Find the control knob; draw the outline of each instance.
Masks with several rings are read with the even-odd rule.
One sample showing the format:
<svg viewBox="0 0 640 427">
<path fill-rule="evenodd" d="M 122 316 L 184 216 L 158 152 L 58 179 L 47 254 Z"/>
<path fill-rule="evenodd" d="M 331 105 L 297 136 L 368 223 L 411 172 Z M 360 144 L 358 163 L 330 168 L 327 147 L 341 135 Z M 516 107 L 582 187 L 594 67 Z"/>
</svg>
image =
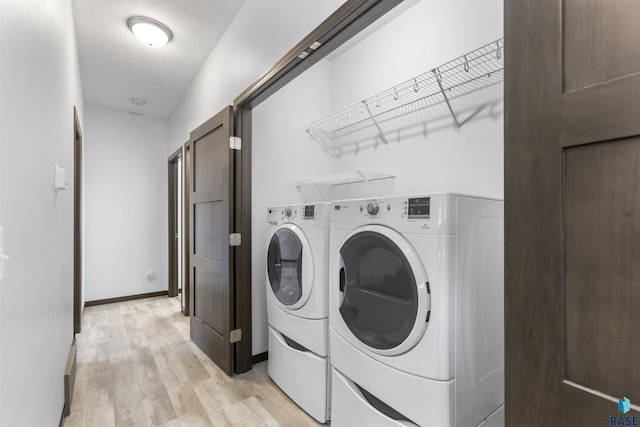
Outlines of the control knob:
<svg viewBox="0 0 640 427">
<path fill-rule="evenodd" d="M 374 215 L 378 214 L 379 210 L 379 206 L 376 202 L 372 202 L 367 205 L 367 211 L 370 215 Z"/>
<path fill-rule="evenodd" d="M 292 211 L 291 208 L 287 208 L 284 210 L 284 214 L 286 217 L 290 217 L 292 215 Z"/>
</svg>

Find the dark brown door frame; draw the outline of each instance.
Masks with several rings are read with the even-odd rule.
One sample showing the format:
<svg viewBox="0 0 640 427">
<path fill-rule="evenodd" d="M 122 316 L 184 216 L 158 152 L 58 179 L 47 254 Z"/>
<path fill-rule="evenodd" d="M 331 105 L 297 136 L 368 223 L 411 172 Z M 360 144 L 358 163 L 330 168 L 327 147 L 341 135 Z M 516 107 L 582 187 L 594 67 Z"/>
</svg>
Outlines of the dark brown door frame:
<svg viewBox="0 0 640 427">
<path fill-rule="evenodd" d="M 182 280 L 182 290 L 183 294 L 182 299 L 183 302 L 182 309 L 185 316 L 189 316 L 192 311 L 193 302 L 191 297 L 190 266 L 190 210 L 191 172 L 191 142 L 189 141 L 183 145 L 183 166 L 182 170 L 183 186 L 183 245 L 182 249 L 183 257 Z"/>
<path fill-rule="evenodd" d="M 168 297 L 174 297 L 178 295 L 178 278 L 176 236 L 178 229 L 176 226 L 177 216 L 177 212 L 179 204 L 177 200 L 178 189 L 177 188 L 177 163 L 178 159 L 182 158 L 182 146 L 168 158 Z"/>
<path fill-rule="evenodd" d="M 242 329 L 242 339 L 236 344 L 235 359 L 235 373 L 241 373 L 250 370 L 252 365 L 251 292 L 251 151 L 252 109 L 258 105 L 323 58 L 402 2 L 402 0 L 348 0 L 234 100 L 235 135 L 241 137 L 242 143 L 240 166 L 236 168 L 236 205 L 234 222 L 235 230 L 241 232 L 242 242 L 236 259 L 235 270 L 236 292 L 235 304 L 236 322 L 235 329 Z M 309 47 L 315 42 L 321 42 L 320 46 L 314 50 Z M 303 51 L 309 55 L 303 59 L 298 58 Z"/>
<path fill-rule="evenodd" d="M 82 291 L 83 285 L 82 280 L 83 240 L 83 212 L 82 208 L 83 202 L 83 136 L 77 109 L 74 105 L 73 111 L 74 129 L 74 235 L 74 299 L 73 303 L 74 311 L 73 321 L 74 327 L 74 335 L 81 332 L 82 310 Z"/>
</svg>

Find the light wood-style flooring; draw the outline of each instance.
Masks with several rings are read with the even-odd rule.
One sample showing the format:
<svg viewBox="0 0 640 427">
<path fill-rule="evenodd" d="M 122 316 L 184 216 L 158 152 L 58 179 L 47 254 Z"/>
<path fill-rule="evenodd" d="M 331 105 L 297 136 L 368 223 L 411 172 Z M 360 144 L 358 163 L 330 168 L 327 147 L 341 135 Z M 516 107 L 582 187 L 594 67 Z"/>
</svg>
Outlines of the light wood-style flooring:
<svg viewBox="0 0 640 427">
<path fill-rule="evenodd" d="M 312 426 L 320 425 L 292 402 L 267 376 L 267 362 L 256 364 L 250 372 L 229 378 L 189 339 L 189 319 L 180 312 L 179 298 L 158 297 L 85 308 L 81 334 L 77 335 L 78 350 L 76 382 L 70 415 L 65 420 L 65 427 L 106 426 Z"/>
</svg>

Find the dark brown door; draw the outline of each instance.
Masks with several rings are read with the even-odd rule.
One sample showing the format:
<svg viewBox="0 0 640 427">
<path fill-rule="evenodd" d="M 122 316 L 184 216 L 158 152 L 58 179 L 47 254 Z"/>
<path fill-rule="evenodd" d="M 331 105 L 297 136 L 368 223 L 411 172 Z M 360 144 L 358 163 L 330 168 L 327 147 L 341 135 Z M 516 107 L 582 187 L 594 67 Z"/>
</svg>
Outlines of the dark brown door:
<svg viewBox="0 0 640 427">
<path fill-rule="evenodd" d="M 230 235 L 233 231 L 233 183 L 235 150 L 230 150 L 230 137 L 233 126 L 231 107 L 227 107 L 192 132 L 190 136 L 190 169 L 190 283 L 192 291 L 190 297 L 191 307 L 190 330 L 191 338 L 201 349 L 229 375 L 233 372 L 233 345 L 230 338 L 234 315 L 234 265 L 233 252 L 230 248 Z"/>
<path fill-rule="evenodd" d="M 638 425 L 638 404 L 640 400 L 640 338 L 640 86 L 640 3 L 636 0 L 532 0 L 505 2 L 505 222 L 506 426 L 587 426 Z M 618 401 L 626 396 L 632 407 L 628 413 L 618 411 Z"/>
</svg>

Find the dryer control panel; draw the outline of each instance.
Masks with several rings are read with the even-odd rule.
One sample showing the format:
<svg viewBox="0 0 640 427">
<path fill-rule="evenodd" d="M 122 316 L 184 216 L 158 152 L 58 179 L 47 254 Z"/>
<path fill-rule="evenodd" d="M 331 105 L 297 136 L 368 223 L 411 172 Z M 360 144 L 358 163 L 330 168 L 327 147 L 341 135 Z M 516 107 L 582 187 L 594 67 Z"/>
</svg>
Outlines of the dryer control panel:
<svg viewBox="0 0 640 427">
<path fill-rule="evenodd" d="M 405 232 L 427 232 L 451 234 L 453 231 L 449 229 L 449 221 L 455 213 L 455 195 L 444 193 L 404 196 L 395 196 L 365 199 L 338 201 L 332 203 L 331 216 L 331 228 L 348 229 L 369 223 L 381 223 Z"/>
<path fill-rule="evenodd" d="M 399 211 L 399 217 L 405 217 L 409 220 L 426 220 L 430 219 L 431 197 L 427 196 L 425 197 L 410 197 L 402 201 L 400 206 L 394 209 L 394 213 Z M 360 207 L 360 212 L 364 212 L 365 216 L 374 217 L 378 216 L 386 210 L 387 214 L 391 214 L 393 205 L 398 204 L 391 201 L 384 202 L 374 199 L 369 201 L 365 201 Z"/>
</svg>

